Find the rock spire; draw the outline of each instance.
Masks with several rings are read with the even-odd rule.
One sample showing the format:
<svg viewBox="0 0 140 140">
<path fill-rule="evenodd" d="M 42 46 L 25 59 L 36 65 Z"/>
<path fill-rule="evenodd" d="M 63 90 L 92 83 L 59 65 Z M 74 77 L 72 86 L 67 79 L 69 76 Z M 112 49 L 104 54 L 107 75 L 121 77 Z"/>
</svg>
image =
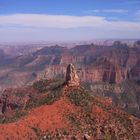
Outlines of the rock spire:
<svg viewBox="0 0 140 140">
<path fill-rule="evenodd" d="M 75 68 L 73 64 L 69 64 L 66 71 L 66 77 L 65 81 L 66 85 L 71 87 L 75 86 L 79 86 L 80 85 L 80 81 Z"/>
</svg>

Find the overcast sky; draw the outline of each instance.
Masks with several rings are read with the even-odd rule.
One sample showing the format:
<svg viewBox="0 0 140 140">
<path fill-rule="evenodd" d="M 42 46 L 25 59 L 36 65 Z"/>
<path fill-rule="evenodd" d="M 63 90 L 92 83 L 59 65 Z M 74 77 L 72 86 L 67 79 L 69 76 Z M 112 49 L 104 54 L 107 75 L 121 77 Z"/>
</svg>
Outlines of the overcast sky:
<svg viewBox="0 0 140 140">
<path fill-rule="evenodd" d="M 79 40 L 89 40 L 98 38 L 99 39 L 106 39 L 117 38 L 130 39 L 128 38 L 136 39 L 140 38 L 140 0 L 79 0 L 21 0 L 23 1 L 17 0 L 0 0 L 0 42 L 29 41 L 56 41 Z"/>
</svg>

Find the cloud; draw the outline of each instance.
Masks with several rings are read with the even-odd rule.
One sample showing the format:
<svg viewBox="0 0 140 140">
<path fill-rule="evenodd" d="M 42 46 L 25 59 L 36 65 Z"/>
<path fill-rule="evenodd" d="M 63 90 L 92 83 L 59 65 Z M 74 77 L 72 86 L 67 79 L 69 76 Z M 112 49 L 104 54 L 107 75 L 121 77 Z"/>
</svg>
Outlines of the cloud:
<svg viewBox="0 0 140 140">
<path fill-rule="evenodd" d="M 93 26 L 94 23 L 94 26 L 98 26 L 96 25 L 105 19 L 103 17 L 89 16 L 80 16 L 82 17 L 76 16 L 58 15 L 51 15 L 33 14 L 14 14 L 16 15 L 12 15 L 0 16 L 0 25 L 9 25 L 7 26 L 13 25 L 24 26 L 41 27 L 46 27 L 63 28 L 74 28 L 78 27 Z"/>
<path fill-rule="evenodd" d="M 95 16 L 78 16 L 60 15 L 54 15 L 30 14 L 15 14 L 13 15 L 1 15 L 0 18 L 0 26 L 3 27 L 12 27 L 23 28 L 27 27 L 34 28 L 73 28 L 88 27 L 104 29 L 111 30 L 140 30 L 140 22 L 122 21 L 108 21 L 105 17 Z"/>
<path fill-rule="evenodd" d="M 127 13 L 128 11 L 129 10 L 119 9 L 106 9 L 102 10 L 102 12 L 111 13 Z"/>
<path fill-rule="evenodd" d="M 83 13 L 88 14 L 96 13 L 100 13 L 102 11 L 98 9 L 93 9 L 95 10 L 89 10 L 83 11 Z"/>
<path fill-rule="evenodd" d="M 140 10 L 137 10 L 134 14 L 134 16 L 135 20 L 140 22 Z"/>
<path fill-rule="evenodd" d="M 129 12 L 127 11 L 129 10 L 121 9 L 101 9 L 103 10 L 97 9 L 93 9 L 95 10 L 88 10 L 83 12 L 86 13 L 112 13 L 121 14 Z"/>
<path fill-rule="evenodd" d="M 46 15 L 38 14 L 14 14 L 12 15 L 0 15 L 0 40 L 1 42 L 6 41 L 30 41 L 51 40 L 80 40 L 96 38 L 140 38 L 140 21 L 110 21 L 105 18 L 106 17 L 96 16 L 80 16 L 58 15 L 50 15 L 44 14 Z"/>
</svg>

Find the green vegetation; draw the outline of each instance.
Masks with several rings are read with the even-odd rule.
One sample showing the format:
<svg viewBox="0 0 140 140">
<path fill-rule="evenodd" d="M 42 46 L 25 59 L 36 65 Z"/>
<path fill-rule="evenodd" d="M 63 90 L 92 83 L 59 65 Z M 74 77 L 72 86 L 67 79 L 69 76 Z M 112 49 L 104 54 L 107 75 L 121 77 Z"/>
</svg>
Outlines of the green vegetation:
<svg viewBox="0 0 140 140">
<path fill-rule="evenodd" d="M 82 87 L 83 87 L 87 90 L 91 90 L 91 88 L 93 84 L 92 82 L 85 81 L 81 83 Z"/>
<path fill-rule="evenodd" d="M 33 96 L 31 97 L 27 105 L 26 104 L 26 109 L 39 106 L 46 104 L 48 105 L 52 104 L 56 101 L 60 99 L 58 98 L 60 98 L 62 93 L 62 89 L 61 86 L 57 86 L 59 87 L 55 87 L 54 89 L 50 89 L 52 90 L 48 92 L 48 95 L 47 95 L 42 98 L 38 99 L 39 97 L 39 95 Z"/>
<path fill-rule="evenodd" d="M 68 119 L 72 125 L 77 127 L 78 129 L 80 125 L 80 122 L 76 116 L 74 115 L 76 114 L 70 114 L 68 117 Z"/>
<path fill-rule="evenodd" d="M 107 133 L 104 137 L 104 140 L 113 140 L 112 136 L 108 134 Z"/>
<path fill-rule="evenodd" d="M 53 90 L 52 89 L 51 93 L 50 93 L 45 97 L 42 99 L 38 101 L 38 104 L 39 106 L 45 104 L 49 105 L 54 103 L 56 101 L 61 97 L 61 92 L 62 94 L 61 88 L 57 88 Z"/>
<path fill-rule="evenodd" d="M 34 127 L 30 128 L 34 131 L 37 137 L 40 137 L 41 132 L 40 131 L 38 128 Z"/>
<path fill-rule="evenodd" d="M 47 88 L 51 81 L 47 80 L 40 80 L 34 83 L 33 84 L 33 88 L 37 90 L 39 92 L 43 92 L 47 90 Z"/>
<path fill-rule="evenodd" d="M 72 103 L 76 105 L 77 106 L 81 106 L 87 110 L 89 110 L 92 103 L 92 98 L 90 94 L 85 90 L 81 88 L 82 89 L 71 89 L 67 94 L 67 96 L 71 102 Z"/>
<path fill-rule="evenodd" d="M 34 83 L 33 84 L 33 88 L 37 90 L 38 93 L 42 93 L 53 89 L 56 88 L 64 83 L 64 81 L 62 80 L 49 80 L 45 79 L 47 80 L 40 80 Z"/>
<path fill-rule="evenodd" d="M 24 97 L 25 95 L 25 94 L 21 92 L 18 92 L 14 94 L 18 97 Z"/>
<path fill-rule="evenodd" d="M 23 111 L 17 110 L 16 111 L 15 113 L 12 117 L 3 119 L 4 120 L 0 123 L 11 123 L 16 121 L 27 114 L 27 111 Z"/>
</svg>

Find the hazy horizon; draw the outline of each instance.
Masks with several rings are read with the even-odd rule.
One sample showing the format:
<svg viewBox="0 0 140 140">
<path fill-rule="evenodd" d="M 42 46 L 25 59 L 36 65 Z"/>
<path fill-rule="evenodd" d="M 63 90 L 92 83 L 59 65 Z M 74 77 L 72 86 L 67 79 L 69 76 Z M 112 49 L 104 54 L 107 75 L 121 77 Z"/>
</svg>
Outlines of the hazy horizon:
<svg viewBox="0 0 140 140">
<path fill-rule="evenodd" d="M 85 40 L 85 41 L 95 39 L 105 39 L 103 38 L 110 39 L 136 39 L 140 38 L 140 4 L 140 0 L 124 0 L 123 2 L 120 0 L 106 0 L 104 3 L 100 0 L 87 0 L 89 1 L 81 0 L 74 1 L 74 0 L 69 1 L 61 0 L 56 0 L 54 3 L 50 0 L 45 1 L 33 0 L 27 0 L 21 1 L 15 0 L 11 0 L 3 1 L 5 0 L 0 0 L 0 42 L 29 42 L 52 41 L 71 41 L 76 40 L 80 41 Z"/>
</svg>

